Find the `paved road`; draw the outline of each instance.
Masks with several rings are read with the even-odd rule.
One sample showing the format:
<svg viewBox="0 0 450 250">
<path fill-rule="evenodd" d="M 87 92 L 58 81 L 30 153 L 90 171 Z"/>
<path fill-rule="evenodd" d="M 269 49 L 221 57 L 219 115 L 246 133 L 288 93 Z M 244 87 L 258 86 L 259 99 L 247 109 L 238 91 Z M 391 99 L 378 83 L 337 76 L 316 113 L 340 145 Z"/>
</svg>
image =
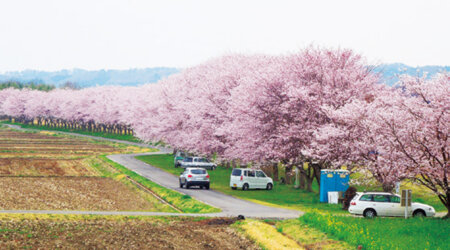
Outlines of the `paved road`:
<svg viewBox="0 0 450 250">
<path fill-rule="evenodd" d="M 270 207 L 233 197 L 214 190 L 196 189 L 183 189 L 179 187 L 178 177 L 136 159 L 135 157 L 141 155 L 162 154 L 159 152 L 153 152 L 155 153 L 133 154 L 126 155 L 122 154 L 108 156 L 108 158 L 122 165 L 148 179 L 163 186 L 191 196 L 192 197 L 205 203 L 220 208 L 222 211 L 219 216 L 228 216 L 232 217 L 240 215 L 247 217 L 270 218 L 295 218 L 303 214 L 300 211 Z M 269 192 L 263 190 L 260 192 Z"/>
<path fill-rule="evenodd" d="M 157 152 L 140 154 L 121 154 L 108 156 L 108 158 L 122 165 L 144 177 L 160 185 L 177 191 L 189 195 L 194 198 L 212 206 L 220 208 L 223 211 L 219 213 L 199 214 L 187 214 L 173 213 L 151 212 L 141 212 L 87 211 L 44 210 L 28 210 L 26 211 L 20 210 L 0 211 L 0 213 L 34 213 L 57 214 L 87 214 L 110 215 L 157 215 L 180 216 L 210 216 L 214 217 L 221 216 L 234 217 L 240 215 L 247 217 L 264 218 L 275 218 L 280 219 L 295 218 L 303 214 L 303 212 L 293 210 L 270 207 L 233 197 L 213 190 L 195 189 L 183 189 L 179 188 L 178 177 L 136 159 L 134 158 L 139 155 L 150 155 L 172 153 L 171 149 L 161 147 L 156 147 L 161 151 Z M 147 144 L 124 141 L 100 137 L 64 132 L 61 133 L 75 136 L 115 142 L 145 147 L 152 147 Z M 20 127 L 15 125 L 5 125 L 12 128 L 25 130 Z"/>
</svg>

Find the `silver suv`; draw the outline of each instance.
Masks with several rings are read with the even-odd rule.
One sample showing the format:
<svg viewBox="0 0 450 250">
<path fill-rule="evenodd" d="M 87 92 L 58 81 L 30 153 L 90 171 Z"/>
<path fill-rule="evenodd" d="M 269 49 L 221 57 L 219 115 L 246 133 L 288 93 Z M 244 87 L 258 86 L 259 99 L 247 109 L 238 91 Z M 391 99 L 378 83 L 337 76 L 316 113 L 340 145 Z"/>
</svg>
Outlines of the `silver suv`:
<svg viewBox="0 0 450 250">
<path fill-rule="evenodd" d="M 180 174 L 179 180 L 180 188 L 184 188 L 188 189 L 192 186 L 199 186 L 200 188 L 204 187 L 205 189 L 209 189 L 210 187 L 210 182 L 209 175 L 206 169 L 202 168 L 186 168 L 184 172 Z"/>
</svg>

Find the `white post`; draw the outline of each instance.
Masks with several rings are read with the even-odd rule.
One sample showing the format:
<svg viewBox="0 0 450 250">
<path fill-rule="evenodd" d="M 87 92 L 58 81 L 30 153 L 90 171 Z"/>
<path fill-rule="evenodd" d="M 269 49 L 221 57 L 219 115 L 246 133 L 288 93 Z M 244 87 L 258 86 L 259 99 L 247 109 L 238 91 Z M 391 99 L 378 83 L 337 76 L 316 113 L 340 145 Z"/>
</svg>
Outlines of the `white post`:
<svg viewBox="0 0 450 250">
<path fill-rule="evenodd" d="M 408 197 L 409 199 L 408 194 L 408 192 L 405 192 L 405 219 L 409 218 L 408 217 L 407 211 L 408 209 Z"/>
</svg>

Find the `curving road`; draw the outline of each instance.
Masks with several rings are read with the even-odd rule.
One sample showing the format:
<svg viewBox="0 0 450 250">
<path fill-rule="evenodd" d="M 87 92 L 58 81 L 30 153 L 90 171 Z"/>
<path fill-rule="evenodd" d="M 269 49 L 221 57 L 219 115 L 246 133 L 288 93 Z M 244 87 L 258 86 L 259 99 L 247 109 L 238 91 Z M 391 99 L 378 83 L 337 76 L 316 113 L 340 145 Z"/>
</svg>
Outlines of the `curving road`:
<svg viewBox="0 0 450 250">
<path fill-rule="evenodd" d="M 214 214 L 203 214 L 206 215 L 225 216 L 232 217 L 240 215 L 247 217 L 270 218 L 295 218 L 301 215 L 302 212 L 295 210 L 284 209 L 271 207 L 244 200 L 212 190 L 198 189 L 183 189 L 179 187 L 178 177 L 134 158 L 141 155 L 161 154 L 159 151 L 154 153 L 136 154 L 129 154 L 110 155 L 108 158 L 122 165 L 148 179 L 163 186 L 191 196 L 207 204 L 220 208 L 223 212 Z"/>
<path fill-rule="evenodd" d="M 152 212 L 100 211 L 73 211 L 51 210 L 8 210 L 0 211 L 0 213 L 29 213 L 62 214 L 87 214 L 110 215 L 151 215 L 184 216 L 200 216 L 223 217 L 235 217 L 242 214 L 246 217 L 279 219 L 296 218 L 304 213 L 300 211 L 271 207 L 262 205 L 241 199 L 212 190 L 196 189 L 183 189 L 179 188 L 178 177 L 136 159 L 135 157 L 141 155 L 164 154 L 173 152 L 169 149 L 160 147 L 155 147 L 161 151 L 157 152 L 140 154 L 120 154 L 106 156 L 111 160 L 162 186 L 169 188 L 190 196 L 209 205 L 220 208 L 223 211 L 218 213 L 198 214 L 172 213 Z M 145 147 L 154 148 L 147 144 L 131 142 L 79 134 L 64 132 L 57 132 L 59 133 L 99 140 L 103 140 Z M 16 129 L 25 130 L 18 126 L 5 124 L 6 126 Z"/>
</svg>

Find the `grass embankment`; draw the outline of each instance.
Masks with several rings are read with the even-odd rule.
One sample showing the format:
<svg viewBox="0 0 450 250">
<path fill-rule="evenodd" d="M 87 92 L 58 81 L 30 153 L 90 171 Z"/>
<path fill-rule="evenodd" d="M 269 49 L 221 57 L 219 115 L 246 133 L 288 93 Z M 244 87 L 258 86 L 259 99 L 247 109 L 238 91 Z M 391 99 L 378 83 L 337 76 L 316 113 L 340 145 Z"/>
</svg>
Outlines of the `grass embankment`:
<svg viewBox="0 0 450 250">
<path fill-rule="evenodd" d="M 312 212 L 304 215 L 298 219 L 301 222 L 309 225 L 329 234 L 334 238 L 345 241 L 356 246 L 361 245 L 365 249 L 450 249 L 450 225 L 447 220 L 435 218 L 411 218 L 406 220 L 401 218 L 386 218 L 364 219 L 356 217 L 342 216 L 335 216 L 328 214 Z"/>
<path fill-rule="evenodd" d="M 25 128 L 40 130 L 47 130 L 65 132 L 76 133 L 86 135 L 94 136 L 112 139 L 127 141 L 134 142 L 140 142 L 142 141 L 132 135 L 113 134 L 101 132 L 92 132 L 83 130 L 73 129 L 69 129 L 57 127 L 51 127 L 45 126 L 33 125 L 18 123 L 14 123 L 7 121 L 0 121 L 0 124 L 8 124 L 20 126 L 20 127 Z"/>
<path fill-rule="evenodd" d="M 109 164 L 123 174 L 130 176 L 134 180 L 158 194 L 158 195 L 169 203 L 186 213 L 207 213 L 220 212 L 221 210 L 217 208 L 208 205 L 194 199 L 191 196 L 182 194 L 173 190 L 163 187 L 151 181 L 124 167 L 123 166 L 112 161 L 103 155 L 104 156 L 100 156 L 101 159 Z"/>
<path fill-rule="evenodd" d="M 275 228 L 268 224 L 260 221 L 252 220 L 246 220 L 244 221 L 238 221 L 233 225 L 236 227 L 248 237 L 254 241 L 258 244 L 264 249 L 271 249 L 275 250 L 288 249 L 306 249 L 299 245 L 296 241 L 278 232 Z"/>
<path fill-rule="evenodd" d="M 278 231 L 286 235 L 300 244 L 307 249 L 329 249 L 338 250 L 355 249 L 356 247 L 344 242 L 331 239 L 324 233 L 317 229 L 313 228 L 302 222 L 298 219 L 292 219 L 288 220 L 278 221 L 275 225 Z"/>
</svg>

